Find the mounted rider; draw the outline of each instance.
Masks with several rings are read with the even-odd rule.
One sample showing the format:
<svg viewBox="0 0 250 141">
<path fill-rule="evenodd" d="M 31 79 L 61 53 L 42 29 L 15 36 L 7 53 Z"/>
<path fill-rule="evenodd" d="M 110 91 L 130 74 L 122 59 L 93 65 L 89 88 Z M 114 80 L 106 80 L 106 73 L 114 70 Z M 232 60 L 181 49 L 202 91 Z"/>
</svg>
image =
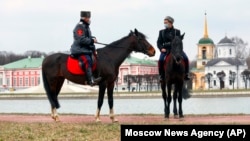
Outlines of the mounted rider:
<svg viewBox="0 0 250 141">
<path fill-rule="evenodd" d="M 80 62 L 80 66 L 84 72 L 86 72 L 87 79 L 87 83 L 92 86 L 98 83 L 101 79 L 100 77 L 96 78 L 93 77 L 92 72 L 92 68 L 93 64 L 92 55 L 94 55 L 96 50 L 94 43 L 98 42 L 97 41 L 96 38 L 93 37 L 91 33 L 91 31 L 89 27 L 90 23 L 91 12 L 89 11 L 81 11 L 80 14 L 81 17 L 80 22 L 78 22 L 73 31 L 74 42 L 73 43 L 71 46 L 70 53 L 71 51 L 71 56 L 78 58 L 79 62 Z M 81 56 L 83 55 L 87 58 L 88 62 L 88 64 L 84 63 L 84 62 Z"/>
<path fill-rule="evenodd" d="M 158 61 L 159 73 L 160 77 L 160 81 L 162 81 L 163 80 L 165 76 L 164 71 L 164 60 L 170 52 L 171 50 L 171 42 L 174 38 L 176 36 L 181 36 L 180 31 L 179 29 L 174 28 L 173 23 L 174 23 L 174 19 L 172 17 L 168 16 L 166 16 L 164 20 L 164 23 L 165 29 L 160 30 L 157 42 L 157 47 L 159 48 L 160 52 L 160 56 Z M 186 74 L 184 79 L 187 80 L 189 80 L 190 79 L 188 75 L 189 71 L 189 60 L 187 56 L 183 50 L 182 56 L 184 60 L 185 66 L 185 72 Z"/>
</svg>

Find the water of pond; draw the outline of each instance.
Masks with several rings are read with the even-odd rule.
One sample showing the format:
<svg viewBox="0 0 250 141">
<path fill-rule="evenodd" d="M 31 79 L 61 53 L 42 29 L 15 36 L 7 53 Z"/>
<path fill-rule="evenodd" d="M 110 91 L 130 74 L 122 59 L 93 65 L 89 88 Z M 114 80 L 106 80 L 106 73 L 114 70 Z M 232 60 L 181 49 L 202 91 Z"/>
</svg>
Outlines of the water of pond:
<svg viewBox="0 0 250 141">
<path fill-rule="evenodd" d="M 183 101 L 183 110 L 184 114 L 250 114 L 250 97 L 217 97 L 215 98 L 191 98 Z M 117 98 L 119 99 L 114 99 L 114 109 L 116 114 L 163 114 L 163 100 L 160 98 L 132 99 L 133 98 L 127 99 L 121 99 Z M 8 99 L 10 100 L 4 99 L 0 99 L 0 113 L 26 113 L 45 114 L 50 113 L 50 105 L 47 99 L 30 99 L 26 100 L 22 99 L 18 100 Z M 70 114 L 95 114 L 97 106 L 97 99 L 60 99 L 61 108 L 57 112 Z M 108 114 L 109 112 L 107 100 L 106 98 L 102 107 L 101 114 Z M 172 112 L 172 106 L 171 109 Z"/>
</svg>

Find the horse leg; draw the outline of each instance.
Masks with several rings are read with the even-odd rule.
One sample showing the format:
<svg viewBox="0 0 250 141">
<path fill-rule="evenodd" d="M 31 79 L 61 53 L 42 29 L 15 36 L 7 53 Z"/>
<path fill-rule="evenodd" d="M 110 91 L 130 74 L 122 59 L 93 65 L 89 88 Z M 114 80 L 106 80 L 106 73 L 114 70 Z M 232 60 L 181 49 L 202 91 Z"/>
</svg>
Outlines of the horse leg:
<svg viewBox="0 0 250 141">
<path fill-rule="evenodd" d="M 173 96 L 173 100 L 174 104 L 173 102 L 173 108 L 174 118 L 177 118 L 178 117 L 177 108 L 177 95 L 178 97 L 176 86 L 175 87 Z"/>
<path fill-rule="evenodd" d="M 56 78 L 56 87 L 54 87 L 54 92 L 55 90 L 54 96 L 54 98 L 57 102 L 59 106 L 58 97 L 59 93 L 63 85 L 65 78 L 61 77 L 60 78 Z M 52 119 L 54 119 L 56 121 L 60 121 L 59 118 L 57 111 L 57 108 L 54 106 L 52 106 L 51 109 L 51 115 Z"/>
<path fill-rule="evenodd" d="M 180 118 L 184 118 L 182 108 L 182 98 L 183 100 L 182 95 L 182 84 L 181 87 L 178 88 L 179 93 L 178 91 L 179 95 L 178 96 L 179 110 L 179 116 Z"/>
<path fill-rule="evenodd" d="M 99 85 L 99 93 L 98 97 L 97 106 L 98 107 L 96 113 L 95 118 L 96 122 L 101 122 L 100 118 L 100 114 L 101 108 L 103 104 L 104 95 L 105 95 L 106 86 L 105 82 L 100 82 Z"/>
<path fill-rule="evenodd" d="M 59 118 L 57 111 L 55 107 L 51 107 L 51 115 L 52 119 L 54 119 L 56 121 L 60 121 Z"/>
<path fill-rule="evenodd" d="M 167 100 L 166 89 L 166 85 L 165 81 L 162 81 L 161 84 L 162 93 L 162 97 L 164 102 L 164 110 L 165 118 L 169 118 L 169 116 L 167 116 Z"/>
<path fill-rule="evenodd" d="M 108 102 L 110 111 L 110 115 L 109 115 L 111 120 L 113 121 L 111 122 L 118 122 L 118 121 L 115 117 L 113 106 L 113 95 L 114 83 L 110 84 L 109 84 L 107 89 L 108 97 Z"/>
<path fill-rule="evenodd" d="M 168 93 L 167 96 L 168 94 L 167 99 L 167 113 L 166 113 L 169 118 L 170 110 L 170 104 L 172 99 L 171 94 L 171 87 L 172 85 L 171 84 L 167 84 Z"/>
</svg>

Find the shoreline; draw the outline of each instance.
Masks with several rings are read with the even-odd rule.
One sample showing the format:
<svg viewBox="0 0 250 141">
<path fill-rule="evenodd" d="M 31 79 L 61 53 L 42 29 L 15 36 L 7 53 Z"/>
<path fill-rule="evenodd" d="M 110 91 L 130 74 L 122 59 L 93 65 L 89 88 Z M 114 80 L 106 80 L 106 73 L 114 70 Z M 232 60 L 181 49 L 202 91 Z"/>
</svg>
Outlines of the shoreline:
<svg viewBox="0 0 250 141">
<path fill-rule="evenodd" d="M 0 100 L 17 99 L 17 100 L 20 99 L 47 99 L 47 95 L 44 93 L 38 93 L 32 94 L 28 93 L 18 94 L 17 93 L 13 94 L 1 94 L 0 92 Z M 222 93 L 218 93 L 200 94 L 194 93 L 196 94 L 191 94 L 191 97 L 189 98 L 221 98 L 226 97 L 224 98 L 231 97 L 250 97 L 250 94 L 246 93 L 232 93 L 228 94 Z M 161 93 L 132 93 L 126 94 L 122 93 L 120 94 L 114 93 L 113 97 L 116 98 L 123 99 L 136 98 L 140 99 L 141 98 L 147 99 L 148 98 L 162 98 L 162 97 Z M 80 94 L 81 93 L 70 93 L 72 94 L 66 93 L 61 93 L 63 94 L 59 94 L 58 98 L 61 99 L 97 99 L 99 94 L 95 93 L 88 94 L 84 93 Z M 107 94 L 105 94 L 105 98 L 107 98 Z"/>
</svg>

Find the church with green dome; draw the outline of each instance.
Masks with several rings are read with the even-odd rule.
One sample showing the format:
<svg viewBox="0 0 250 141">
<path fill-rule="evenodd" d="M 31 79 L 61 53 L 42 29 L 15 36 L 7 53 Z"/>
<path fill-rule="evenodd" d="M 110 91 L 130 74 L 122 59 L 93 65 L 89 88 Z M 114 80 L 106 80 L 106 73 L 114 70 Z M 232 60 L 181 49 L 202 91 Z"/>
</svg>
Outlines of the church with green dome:
<svg viewBox="0 0 250 141">
<path fill-rule="evenodd" d="M 207 18 L 205 13 L 205 18 L 204 33 L 203 37 L 199 40 L 197 44 L 198 48 L 198 51 L 196 64 L 196 68 L 192 68 L 191 70 L 193 79 L 192 84 L 192 89 L 197 90 L 206 88 L 205 87 L 205 83 L 204 79 L 205 75 L 205 67 L 208 61 L 209 61 L 214 58 L 215 49 L 215 45 L 213 40 L 210 37 L 209 39 L 208 33 Z"/>
<path fill-rule="evenodd" d="M 223 38 L 215 45 L 214 42 L 208 35 L 207 18 L 205 13 L 205 18 L 204 33 L 203 37 L 199 40 L 197 44 L 198 48 L 198 52 L 197 56 L 196 67 L 191 69 L 192 79 L 192 90 L 217 89 L 225 89 L 244 88 L 245 83 L 240 73 L 247 69 L 246 61 L 236 58 L 236 44 L 230 39 L 226 36 Z"/>
</svg>

